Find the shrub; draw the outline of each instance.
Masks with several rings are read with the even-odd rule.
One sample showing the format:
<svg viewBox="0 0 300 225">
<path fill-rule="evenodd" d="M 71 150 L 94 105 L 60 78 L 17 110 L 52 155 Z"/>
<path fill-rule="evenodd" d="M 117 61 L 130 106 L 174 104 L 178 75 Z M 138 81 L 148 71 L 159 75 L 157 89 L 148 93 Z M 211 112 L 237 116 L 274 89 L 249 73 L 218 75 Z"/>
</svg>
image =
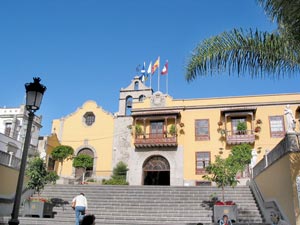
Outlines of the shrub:
<svg viewBox="0 0 300 225">
<path fill-rule="evenodd" d="M 128 182 L 126 180 L 126 174 L 128 170 L 127 166 L 123 161 L 119 162 L 113 170 L 113 176 L 112 174 L 111 179 L 107 180 L 103 179 L 102 184 L 109 185 L 128 185 Z"/>
</svg>

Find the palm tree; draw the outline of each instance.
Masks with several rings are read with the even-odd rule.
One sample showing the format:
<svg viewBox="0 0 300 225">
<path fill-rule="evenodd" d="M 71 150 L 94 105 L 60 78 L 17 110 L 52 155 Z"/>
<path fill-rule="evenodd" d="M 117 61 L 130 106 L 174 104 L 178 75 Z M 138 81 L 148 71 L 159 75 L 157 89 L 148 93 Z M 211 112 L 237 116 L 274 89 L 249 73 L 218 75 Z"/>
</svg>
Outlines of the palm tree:
<svg viewBox="0 0 300 225">
<path fill-rule="evenodd" d="M 194 51 L 189 60 L 185 77 L 187 81 L 192 81 L 198 76 L 204 76 L 210 74 L 228 71 L 229 75 L 235 71 L 239 75 L 247 72 L 253 77 L 258 77 L 271 76 L 274 78 L 293 74 L 300 71 L 300 0 L 257 0 L 261 5 L 272 20 L 276 20 L 279 28 L 272 33 L 255 30 L 234 29 L 229 32 L 224 32 L 216 36 L 207 39 L 200 43 Z"/>
</svg>

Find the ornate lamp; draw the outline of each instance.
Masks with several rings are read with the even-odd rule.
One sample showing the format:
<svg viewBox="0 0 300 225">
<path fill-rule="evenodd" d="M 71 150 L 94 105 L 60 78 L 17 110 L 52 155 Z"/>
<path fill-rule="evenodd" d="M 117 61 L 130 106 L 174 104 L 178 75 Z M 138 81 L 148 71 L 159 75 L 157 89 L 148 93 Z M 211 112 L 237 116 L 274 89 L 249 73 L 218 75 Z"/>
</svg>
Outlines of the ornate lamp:
<svg viewBox="0 0 300 225">
<path fill-rule="evenodd" d="M 43 95 L 46 90 L 46 88 L 44 85 L 40 84 L 41 78 L 37 77 L 32 79 L 35 81 L 32 83 L 27 83 L 25 84 L 26 92 L 26 108 L 29 112 L 28 117 L 28 122 L 25 139 L 22 156 L 18 180 L 15 197 L 14 200 L 14 204 L 13 209 L 9 223 L 9 225 L 18 225 L 19 223 L 18 217 L 19 213 L 19 209 L 21 200 L 21 196 L 23 187 L 24 177 L 27 159 L 27 157 L 31 136 L 31 132 L 32 124 L 34 116 L 34 112 L 38 110 L 40 107 L 42 101 Z"/>
</svg>

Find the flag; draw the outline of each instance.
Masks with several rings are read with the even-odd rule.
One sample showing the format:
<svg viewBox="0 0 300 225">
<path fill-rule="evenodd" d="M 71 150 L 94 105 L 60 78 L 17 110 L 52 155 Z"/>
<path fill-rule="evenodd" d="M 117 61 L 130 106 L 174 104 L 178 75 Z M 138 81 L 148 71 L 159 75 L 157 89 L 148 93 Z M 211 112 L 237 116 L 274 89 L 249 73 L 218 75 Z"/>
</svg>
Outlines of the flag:
<svg viewBox="0 0 300 225">
<path fill-rule="evenodd" d="M 144 75 L 144 81 L 145 83 L 148 79 L 148 74 Z"/>
<path fill-rule="evenodd" d="M 152 62 L 150 62 L 147 72 L 147 74 L 151 74 L 152 64 Z"/>
<path fill-rule="evenodd" d="M 145 61 L 143 65 L 143 66 L 140 72 L 142 73 L 140 74 L 145 74 L 146 70 L 145 72 L 145 66 L 146 68 Z"/>
<path fill-rule="evenodd" d="M 144 83 L 145 79 L 145 75 L 141 75 L 139 78 L 140 81 Z"/>
<path fill-rule="evenodd" d="M 165 75 L 168 74 L 168 60 L 167 60 L 161 72 L 161 75 Z"/>
<path fill-rule="evenodd" d="M 154 73 L 159 66 L 160 61 L 160 57 L 158 57 L 158 58 L 153 65 L 151 70 L 151 74 L 155 74 Z"/>
</svg>

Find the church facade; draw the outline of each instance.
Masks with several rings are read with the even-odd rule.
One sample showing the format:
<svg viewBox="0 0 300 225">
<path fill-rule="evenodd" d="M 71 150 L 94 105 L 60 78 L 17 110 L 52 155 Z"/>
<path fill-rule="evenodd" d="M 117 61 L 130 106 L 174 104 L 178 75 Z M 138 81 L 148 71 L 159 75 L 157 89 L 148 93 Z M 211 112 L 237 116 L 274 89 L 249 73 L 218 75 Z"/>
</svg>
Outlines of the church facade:
<svg viewBox="0 0 300 225">
<path fill-rule="evenodd" d="M 205 168 L 209 163 L 214 161 L 217 154 L 227 158 L 233 145 L 248 143 L 252 149 L 252 161 L 248 168 L 242 173 L 237 176 L 242 180 L 250 177 L 253 166 L 278 144 L 286 134 L 288 127 L 286 123 L 285 109 L 289 107 L 293 120 L 293 130 L 299 130 L 299 118 L 300 94 L 283 94 L 271 95 L 192 99 L 174 99 L 169 95 L 159 92 L 153 93 L 152 89 L 144 85 L 136 76 L 127 87 L 120 90 L 119 111 L 114 114 L 105 111 L 93 101 L 88 101 L 75 112 L 67 116 L 53 121 L 52 133 L 56 133 L 60 144 L 72 146 L 75 150 L 75 155 L 82 154 L 90 154 L 94 159 L 94 163 L 90 171 L 90 176 L 98 180 L 109 177 L 116 164 L 121 161 L 126 163 L 129 167 L 127 178 L 130 185 L 163 185 L 180 186 L 211 185 L 201 177 L 205 174 Z M 72 162 L 69 160 L 64 163 L 62 175 L 67 178 L 74 178 L 80 173 L 72 167 Z M 243 129 L 240 129 L 240 124 L 243 124 Z"/>
</svg>

